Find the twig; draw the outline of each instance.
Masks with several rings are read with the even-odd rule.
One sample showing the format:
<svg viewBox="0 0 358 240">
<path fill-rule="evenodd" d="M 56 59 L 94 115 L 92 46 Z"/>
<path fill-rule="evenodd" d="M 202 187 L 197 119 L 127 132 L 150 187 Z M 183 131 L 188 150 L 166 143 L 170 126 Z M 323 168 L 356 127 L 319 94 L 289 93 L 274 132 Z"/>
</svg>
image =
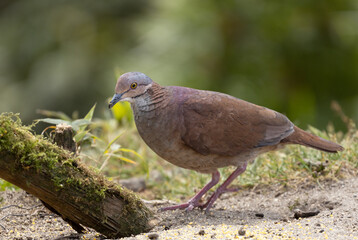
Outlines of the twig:
<svg viewBox="0 0 358 240">
<path fill-rule="evenodd" d="M 100 168 L 99 169 L 101 172 L 102 170 L 107 164 L 111 156 L 108 156 L 102 164 Z"/>
<path fill-rule="evenodd" d="M 0 227 L 2 227 L 4 231 L 7 231 L 6 227 L 4 226 L 0 223 Z"/>
<path fill-rule="evenodd" d="M 27 208 L 23 207 L 13 204 L 0 208 L 0 211 L 4 210 L 8 208 L 15 207 L 20 209 L 29 210 L 42 206 L 42 204 L 35 205 L 31 207 Z"/>
<path fill-rule="evenodd" d="M 169 200 L 147 200 L 141 199 L 143 203 L 148 204 L 146 205 L 151 205 L 155 206 L 160 205 L 167 204 L 171 203 L 169 204 L 176 204 L 176 202 Z"/>
<path fill-rule="evenodd" d="M 32 215 L 30 214 L 9 214 L 7 215 L 3 216 L 5 217 L 0 218 L 0 221 L 5 219 L 6 218 L 10 216 L 16 216 L 14 217 L 23 216 Z"/>
<path fill-rule="evenodd" d="M 321 212 L 317 210 L 318 211 L 306 211 L 306 212 L 299 209 L 295 209 L 294 212 L 294 218 L 298 219 L 301 218 L 306 218 L 318 215 Z"/>
</svg>

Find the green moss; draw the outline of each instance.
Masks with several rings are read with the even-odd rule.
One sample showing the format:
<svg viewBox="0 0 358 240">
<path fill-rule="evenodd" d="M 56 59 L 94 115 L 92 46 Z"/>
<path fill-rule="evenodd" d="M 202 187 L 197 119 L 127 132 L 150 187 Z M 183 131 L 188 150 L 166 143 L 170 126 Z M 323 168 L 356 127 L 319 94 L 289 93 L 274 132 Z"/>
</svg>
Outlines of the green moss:
<svg viewBox="0 0 358 240">
<path fill-rule="evenodd" d="M 0 114 L 0 153 L 4 153 L 13 155 L 15 160 L 12 171 L 15 174 L 26 171 L 34 171 L 35 173 L 50 179 L 56 191 L 61 191 L 61 197 L 71 199 L 70 201 L 77 202 L 81 209 L 93 209 L 99 213 L 102 211 L 101 207 L 101 203 L 106 197 L 113 196 L 121 198 L 125 201 L 120 216 L 127 225 L 120 227 L 129 234 L 139 233 L 150 228 L 146 221 L 142 221 L 138 224 L 138 219 L 150 219 L 152 214 L 141 202 L 139 198 L 132 192 L 108 181 L 100 174 L 84 165 L 80 160 L 67 151 L 50 142 L 42 136 L 37 136 L 31 133 L 31 126 L 22 126 L 21 120 L 17 114 L 7 113 Z M 32 179 L 28 179 L 30 185 Z M 108 219 L 102 219 L 103 223 Z"/>
<path fill-rule="evenodd" d="M 83 164 L 81 164 L 79 159 L 75 158 L 68 152 L 50 142 L 42 136 L 36 136 L 31 133 L 31 126 L 23 126 L 18 114 L 8 113 L 2 113 L 0 116 L 0 151 L 6 151 L 16 156 L 17 162 L 13 171 L 24 171 L 22 170 L 41 172 L 49 175 L 57 191 L 66 188 L 70 188 L 85 192 L 89 204 L 93 201 L 99 202 L 104 199 L 107 188 L 103 177 L 86 168 Z"/>
</svg>

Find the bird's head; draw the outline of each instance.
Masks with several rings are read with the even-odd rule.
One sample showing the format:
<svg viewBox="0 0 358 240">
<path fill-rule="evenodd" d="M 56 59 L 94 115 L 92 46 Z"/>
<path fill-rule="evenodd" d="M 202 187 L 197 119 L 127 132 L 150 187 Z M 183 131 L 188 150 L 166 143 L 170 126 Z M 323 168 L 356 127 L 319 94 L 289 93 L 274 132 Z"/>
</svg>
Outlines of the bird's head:
<svg viewBox="0 0 358 240">
<path fill-rule="evenodd" d="M 152 85 L 153 80 L 144 74 L 139 72 L 129 72 L 122 75 L 118 78 L 117 83 L 115 89 L 115 93 L 112 99 L 109 104 L 109 108 L 112 108 L 116 103 L 120 101 L 124 101 L 133 102 L 135 98 L 140 96 L 144 94 Z"/>
</svg>

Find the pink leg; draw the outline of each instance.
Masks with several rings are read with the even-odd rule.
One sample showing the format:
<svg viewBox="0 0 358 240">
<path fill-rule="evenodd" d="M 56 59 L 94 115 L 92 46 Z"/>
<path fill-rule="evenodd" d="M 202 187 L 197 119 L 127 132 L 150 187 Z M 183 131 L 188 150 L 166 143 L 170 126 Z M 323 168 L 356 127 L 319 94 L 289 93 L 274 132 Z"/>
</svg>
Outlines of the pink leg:
<svg viewBox="0 0 358 240">
<path fill-rule="evenodd" d="M 191 199 L 186 203 L 178 205 L 171 206 L 169 207 L 161 208 L 160 211 L 172 210 L 179 209 L 183 209 L 185 208 L 188 212 L 196 207 L 200 206 L 199 201 L 205 193 L 218 183 L 220 179 L 220 175 L 219 171 L 215 171 L 217 172 L 212 173 L 212 178 L 210 182 L 206 185 L 205 185 L 203 189 L 202 189 Z"/>
<path fill-rule="evenodd" d="M 245 163 L 242 167 L 238 167 L 225 181 L 222 185 L 221 184 L 210 198 L 205 204 L 201 206 L 202 209 L 206 208 L 206 212 L 209 212 L 210 208 L 214 205 L 213 204 L 220 195 L 226 192 L 232 192 L 236 190 L 234 189 L 229 189 L 227 188 L 228 186 L 232 181 L 246 170 L 247 164 Z"/>
</svg>

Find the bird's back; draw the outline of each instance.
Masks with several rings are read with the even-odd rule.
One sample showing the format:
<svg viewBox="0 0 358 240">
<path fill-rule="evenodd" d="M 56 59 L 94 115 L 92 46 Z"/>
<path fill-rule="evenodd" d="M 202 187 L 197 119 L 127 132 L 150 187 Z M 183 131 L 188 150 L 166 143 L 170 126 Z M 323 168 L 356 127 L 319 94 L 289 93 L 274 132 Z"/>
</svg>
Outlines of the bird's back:
<svg viewBox="0 0 358 240">
<path fill-rule="evenodd" d="M 289 135 L 293 132 L 293 124 L 288 120 L 286 116 L 274 111 L 225 94 L 208 91 L 201 91 L 197 90 L 197 93 L 188 97 L 182 106 L 184 131 L 182 137 L 183 140 L 186 144 L 202 154 L 216 154 L 226 156 L 234 156 L 253 149 L 278 144 L 281 140 Z"/>
</svg>

